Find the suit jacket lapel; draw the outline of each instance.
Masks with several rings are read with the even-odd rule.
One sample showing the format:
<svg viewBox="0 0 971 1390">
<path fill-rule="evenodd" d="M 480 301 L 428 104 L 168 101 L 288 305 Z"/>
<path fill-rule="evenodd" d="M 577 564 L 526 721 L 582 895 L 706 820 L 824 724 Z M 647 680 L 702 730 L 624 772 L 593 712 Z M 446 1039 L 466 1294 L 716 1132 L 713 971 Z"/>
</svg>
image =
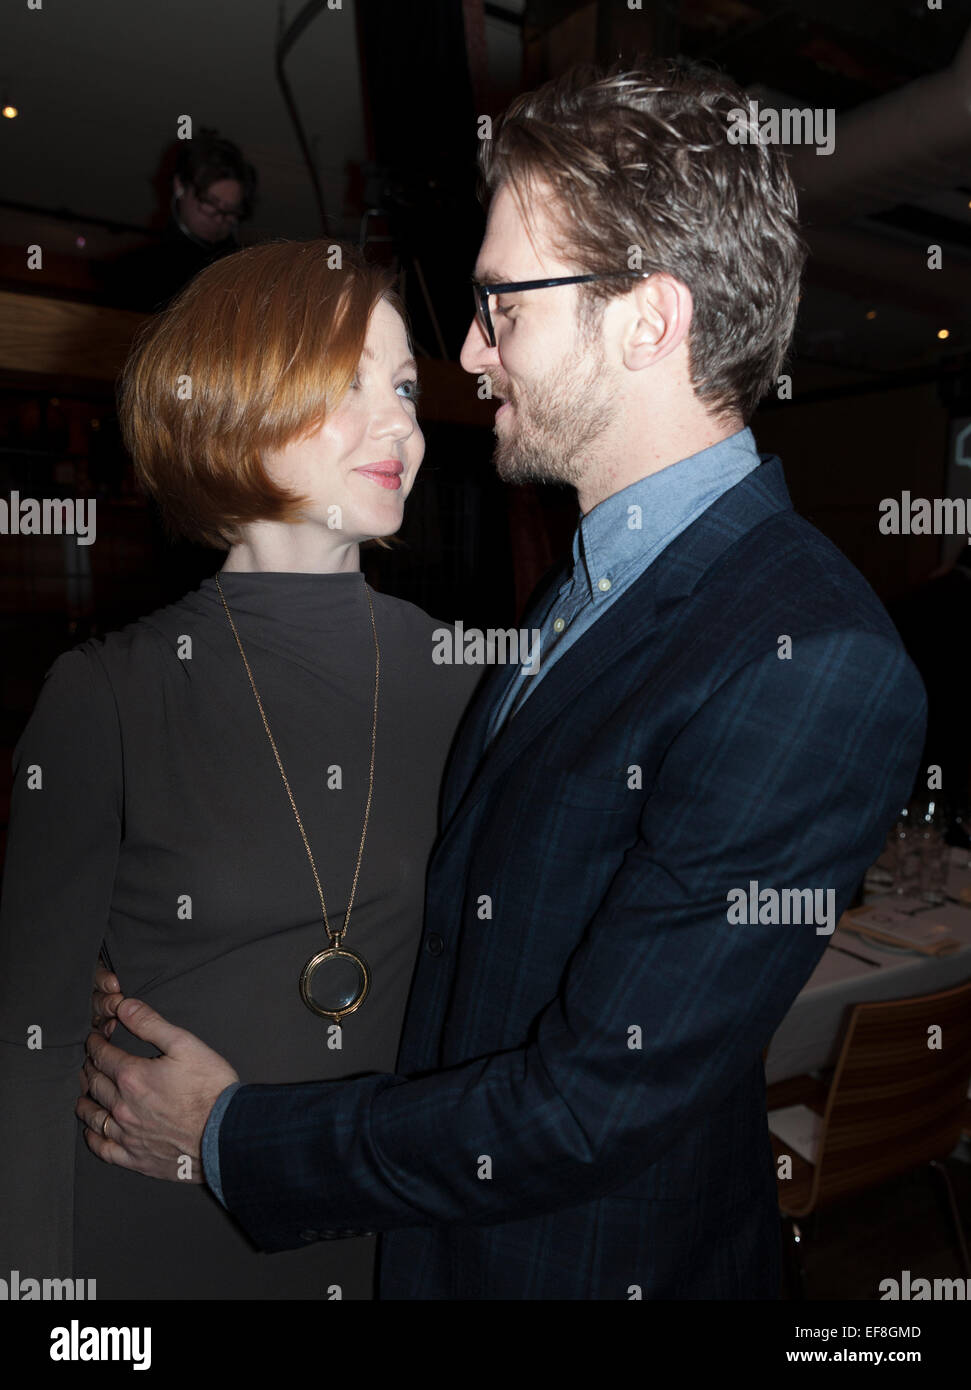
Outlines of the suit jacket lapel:
<svg viewBox="0 0 971 1390">
<path fill-rule="evenodd" d="M 763 455 L 763 462 L 697 518 L 557 661 L 548 673 L 536 678 L 541 682 L 483 753 L 489 718 L 513 674 L 504 666 L 489 673 L 478 689 L 457 740 L 443 798 L 443 832 L 450 832 L 541 732 L 588 686 L 633 648 L 644 643 L 665 609 L 693 591 L 705 571 L 741 536 L 777 511 L 792 508 L 780 461 L 775 456 Z M 530 626 L 529 618 L 539 614 L 550 593 L 548 586 L 523 616 L 522 627 Z M 563 569 L 558 571 L 556 582 L 562 583 Z"/>
<path fill-rule="evenodd" d="M 441 812 L 442 826 L 447 825 L 485 752 L 489 725 L 493 714 L 519 669 L 514 663 L 489 668 L 476 690 L 457 735 L 445 780 Z M 538 626 L 552 593 L 561 586 L 569 574 L 569 560 L 550 568 L 537 584 L 520 620 L 519 629 L 525 631 Z"/>
</svg>

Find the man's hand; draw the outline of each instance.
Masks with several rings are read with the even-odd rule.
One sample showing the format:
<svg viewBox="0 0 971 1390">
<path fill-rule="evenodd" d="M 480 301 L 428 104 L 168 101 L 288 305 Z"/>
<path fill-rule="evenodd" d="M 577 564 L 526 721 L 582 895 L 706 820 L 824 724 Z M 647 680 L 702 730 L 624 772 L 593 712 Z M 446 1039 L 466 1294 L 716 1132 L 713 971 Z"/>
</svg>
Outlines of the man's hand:
<svg viewBox="0 0 971 1390">
<path fill-rule="evenodd" d="M 85 1141 L 101 1160 L 151 1176 L 174 1181 L 205 1182 L 200 1154 L 203 1131 L 214 1102 L 225 1087 L 240 1079 L 230 1064 L 191 1033 L 172 1025 L 140 1000 L 123 998 L 117 1003 L 109 996 L 104 1002 L 105 1012 L 114 1015 L 131 1033 L 160 1049 L 161 1057 L 139 1058 L 119 1049 L 98 1033 L 91 1033 L 86 1040 L 87 1059 L 82 1072 L 87 1093 L 79 1098 L 75 1111 L 85 1124 Z"/>
</svg>

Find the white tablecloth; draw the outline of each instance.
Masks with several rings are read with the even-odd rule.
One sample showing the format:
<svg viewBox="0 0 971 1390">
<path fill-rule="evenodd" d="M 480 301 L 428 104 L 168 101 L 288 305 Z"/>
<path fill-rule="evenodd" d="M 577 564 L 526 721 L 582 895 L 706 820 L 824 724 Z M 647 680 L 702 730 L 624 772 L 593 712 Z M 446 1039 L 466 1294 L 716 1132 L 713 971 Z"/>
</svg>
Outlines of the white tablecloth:
<svg viewBox="0 0 971 1390">
<path fill-rule="evenodd" d="M 849 1005 L 927 994 L 953 987 L 971 978 L 971 908 L 953 901 L 914 915 L 945 923 L 963 944 L 959 951 L 944 958 L 886 952 L 849 933 L 834 933 L 835 943 L 868 959 L 860 961 L 829 946 L 773 1038 L 766 1061 L 766 1079 L 769 1084 L 835 1064 L 844 1034 L 844 1019 Z M 948 892 L 958 897 L 971 883 L 971 873 L 952 870 L 948 884 Z"/>
</svg>

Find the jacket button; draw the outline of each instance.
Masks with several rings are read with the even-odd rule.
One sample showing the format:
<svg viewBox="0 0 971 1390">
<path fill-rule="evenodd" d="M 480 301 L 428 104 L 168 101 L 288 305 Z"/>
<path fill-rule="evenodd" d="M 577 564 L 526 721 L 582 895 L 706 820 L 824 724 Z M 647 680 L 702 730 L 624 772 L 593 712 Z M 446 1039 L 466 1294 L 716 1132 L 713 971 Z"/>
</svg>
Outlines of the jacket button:
<svg viewBox="0 0 971 1390">
<path fill-rule="evenodd" d="M 426 939 L 426 949 L 430 955 L 438 957 L 443 953 L 445 944 L 443 939 L 438 933 L 430 933 Z"/>
</svg>

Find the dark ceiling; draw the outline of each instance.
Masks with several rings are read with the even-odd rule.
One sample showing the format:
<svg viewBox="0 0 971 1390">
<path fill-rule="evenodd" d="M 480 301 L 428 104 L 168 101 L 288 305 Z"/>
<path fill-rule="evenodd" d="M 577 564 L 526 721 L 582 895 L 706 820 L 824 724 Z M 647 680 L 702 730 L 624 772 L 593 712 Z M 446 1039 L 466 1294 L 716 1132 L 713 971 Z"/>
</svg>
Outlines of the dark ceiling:
<svg viewBox="0 0 971 1390">
<path fill-rule="evenodd" d="M 942 68 L 950 62 L 971 20 L 971 5 L 944 0 L 942 10 L 930 10 L 925 0 L 684 0 L 668 7 L 678 20 L 678 46 L 686 53 L 720 63 L 744 85 L 763 81 L 819 105 L 832 106 L 841 112 L 919 76 Z"/>
<path fill-rule="evenodd" d="M 910 177 L 921 154 L 919 142 L 906 145 L 901 112 L 879 107 L 915 83 L 946 70 L 953 62 L 971 22 L 971 3 L 941 0 L 942 8 L 931 8 L 927 0 L 676 0 L 659 6 L 669 50 L 719 64 L 751 92 L 775 103 L 836 109 L 837 161 L 797 151 L 793 164 L 812 253 L 797 343 L 802 358 L 879 375 L 927 372 L 962 359 L 971 347 L 971 77 L 965 64 L 962 111 L 955 101 L 947 134 L 950 157 L 917 181 Z M 825 187 L 845 147 L 853 121 L 864 118 L 870 165 L 884 168 L 882 197 L 861 212 L 846 187 L 837 195 Z M 939 110 L 926 118 L 926 156 L 929 165 L 942 140 Z M 928 268 L 928 246 L 940 245 L 944 262 L 940 273 Z M 860 184 L 869 174 L 858 150 Z"/>
<path fill-rule="evenodd" d="M 763 104 L 835 109 L 838 145 L 831 159 L 795 148 L 792 161 L 812 253 L 797 342 L 801 358 L 832 378 L 941 372 L 962 361 L 971 349 L 971 49 L 961 73 L 952 67 L 971 21 L 971 0 L 875 0 L 644 0 L 639 12 L 619 0 L 486 0 L 480 10 L 469 0 L 344 0 L 343 11 L 315 19 L 288 64 L 334 230 L 355 237 L 361 224 L 363 170 L 384 127 L 421 187 L 438 190 L 427 223 L 455 222 L 442 215 L 449 175 L 428 164 L 436 133 L 467 131 L 468 110 L 415 125 L 423 92 L 433 113 L 443 105 L 442 73 L 463 74 L 471 37 L 462 28 L 478 22 L 491 102 L 475 108 L 498 110 L 509 96 L 579 59 L 633 59 L 641 52 L 681 55 L 717 63 Z M 236 0 L 231 10 L 214 0 L 85 0 L 75 7 L 11 12 L 5 19 L 7 46 L 0 73 L 23 105 L 22 119 L 3 124 L 5 174 L 0 241 L 15 249 L 41 235 L 50 251 L 73 254 L 83 232 L 89 258 L 113 253 L 111 222 L 146 226 L 154 208 L 149 177 L 178 112 L 190 110 L 237 138 L 260 169 L 263 196 L 250 235 L 319 235 L 309 180 L 272 73 L 273 47 L 281 26 L 300 14 L 304 0 Z M 442 285 L 467 272 L 476 234 L 464 228 L 455 266 L 443 262 Z M 449 155 L 457 198 L 470 199 L 470 160 Z M 413 39 L 416 18 L 427 28 L 431 16 L 442 35 Z M 431 284 L 440 319 L 448 319 L 445 288 Z M 444 322 L 449 355 L 454 356 L 462 331 Z M 943 269 L 928 269 L 928 246 L 942 247 Z M 438 254 L 426 256 L 425 270 L 436 280 Z M 432 351 L 439 335 L 421 324 Z"/>
</svg>

